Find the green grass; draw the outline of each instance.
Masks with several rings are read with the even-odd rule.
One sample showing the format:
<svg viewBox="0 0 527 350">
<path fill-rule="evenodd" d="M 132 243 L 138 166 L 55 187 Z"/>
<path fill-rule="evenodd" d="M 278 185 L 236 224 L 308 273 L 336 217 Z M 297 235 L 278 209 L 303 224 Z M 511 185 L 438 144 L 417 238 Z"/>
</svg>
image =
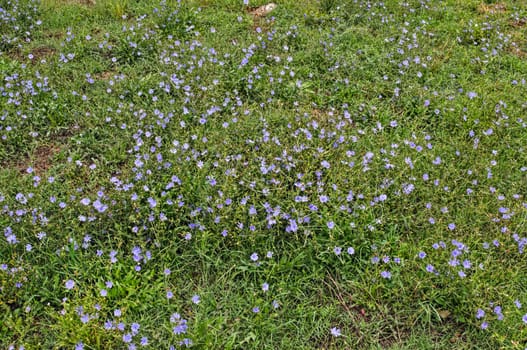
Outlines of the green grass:
<svg viewBox="0 0 527 350">
<path fill-rule="evenodd" d="M 519 2 L 465 1 L 282 1 L 267 18 L 252 18 L 241 1 L 140 1 L 0 0 L 0 207 L 0 348 L 12 349 L 107 349 L 184 347 L 186 342 L 199 349 L 522 349 L 527 348 L 527 233 L 527 179 L 526 132 L 527 12 Z"/>
</svg>

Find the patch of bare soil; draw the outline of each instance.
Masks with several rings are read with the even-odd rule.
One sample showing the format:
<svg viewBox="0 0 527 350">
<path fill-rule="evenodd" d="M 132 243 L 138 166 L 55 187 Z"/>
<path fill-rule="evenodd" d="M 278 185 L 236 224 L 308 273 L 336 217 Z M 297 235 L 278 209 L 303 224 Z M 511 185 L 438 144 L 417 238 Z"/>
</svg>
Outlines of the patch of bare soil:
<svg viewBox="0 0 527 350">
<path fill-rule="evenodd" d="M 31 153 L 20 157 L 18 159 L 8 160 L 0 163 L 0 167 L 6 169 L 12 169 L 17 171 L 21 174 L 27 174 L 27 169 L 31 167 L 33 170 L 33 174 L 40 176 L 45 175 L 49 169 L 53 166 L 53 162 L 56 155 L 62 150 L 62 146 L 52 143 L 50 144 L 40 145 L 34 149 Z"/>
<path fill-rule="evenodd" d="M 55 54 L 56 50 L 53 48 L 45 46 L 41 46 L 43 47 L 38 47 L 34 49 L 30 52 L 32 56 L 31 60 L 35 62 L 37 62 L 43 59 L 51 56 Z"/>
<path fill-rule="evenodd" d="M 91 6 L 95 6 L 96 4 L 96 0 L 61 0 L 57 2 L 59 2 L 63 4 L 70 5 L 78 5 Z"/>
<path fill-rule="evenodd" d="M 478 13 L 483 14 L 501 14 L 506 12 L 507 10 L 505 4 L 500 3 L 488 4 L 483 4 L 483 3 L 479 5 L 477 9 Z"/>
<path fill-rule="evenodd" d="M 105 81 L 110 79 L 115 76 L 116 73 L 112 71 L 104 71 L 104 72 L 96 74 L 95 73 L 95 78 L 99 80 L 103 80 Z"/>
<path fill-rule="evenodd" d="M 64 37 L 64 32 L 60 31 L 46 31 L 45 30 L 44 35 L 46 38 L 55 39 L 60 39 Z"/>
<path fill-rule="evenodd" d="M 274 3 L 270 3 L 268 4 L 256 7 L 248 7 L 246 8 L 247 12 L 255 17 L 255 18 L 264 17 L 266 16 L 274 10 L 278 6 Z"/>
<path fill-rule="evenodd" d="M 57 145 L 50 144 L 52 145 L 47 145 L 39 146 L 35 151 L 33 155 L 34 160 L 33 161 L 33 168 L 36 173 L 41 173 L 41 174 L 45 173 L 50 169 L 53 164 L 53 157 L 60 152 L 61 148 Z"/>
<path fill-rule="evenodd" d="M 508 51 L 514 55 L 521 58 L 526 59 L 527 59 L 527 51 L 525 51 L 518 47 L 510 47 Z"/>
</svg>

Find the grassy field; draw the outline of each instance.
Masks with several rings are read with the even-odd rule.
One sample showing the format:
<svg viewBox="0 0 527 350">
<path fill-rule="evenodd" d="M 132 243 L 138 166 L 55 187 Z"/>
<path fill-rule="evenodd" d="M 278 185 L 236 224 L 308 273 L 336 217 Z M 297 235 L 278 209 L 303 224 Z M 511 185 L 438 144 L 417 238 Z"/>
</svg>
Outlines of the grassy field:
<svg viewBox="0 0 527 350">
<path fill-rule="evenodd" d="M 322 349 L 526 349 L 527 343 L 527 7 L 523 1 L 440 0 L 377 1 L 355 0 L 282 0 L 267 17 L 252 16 L 242 0 L 147 1 L 131 0 L 0 0 L 0 232 L 0 349 Z"/>
</svg>

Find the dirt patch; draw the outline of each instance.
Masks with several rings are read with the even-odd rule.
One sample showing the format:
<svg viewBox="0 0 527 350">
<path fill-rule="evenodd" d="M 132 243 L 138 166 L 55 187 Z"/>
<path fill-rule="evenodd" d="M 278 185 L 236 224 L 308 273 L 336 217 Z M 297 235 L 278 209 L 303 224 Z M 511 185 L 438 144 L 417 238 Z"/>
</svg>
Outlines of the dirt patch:
<svg viewBox="0 0 527 350">
<path fill-rule="evenodd" d="M 507 48 L 506 50 L 513 55 L 514 55 L 523 59 L 527 59 L 527 43 L 525 40 L 524 35 L 521 30 L 517 30 L 512 33 L 512 40 L 510 44 Z"/>
<path fill-rule="evenodd" d="M 496 3 L 494 4 L 482 4 L 478 5 L 477 9 L 478 13 L 483 14 L 502 14 L 506 12 L 507 10 L 505 4 L 500 3 Z"/>
<path fill-rule="evenodd" d="M 324 110 L 316 108 L 312 109 L 310 114 L 312 119 L 316 121 L 320 126 L 324 126 L 335 123 L 336 118 L 336 114 L 337 112 L 333 110 Z"/>
<path fill-rule="evenodd" d="M 510 21 L 510 25 L 516 28 L 520 28 L 524 27 L 527 23 L 527 19 L 526 18 L 523 18 L 519 19 Z"/>
<path fill-rule="evenodd" d="M 58 31 L 45 31 L 44 33 L 44 37 L 50 39 L 60 39 L 64 37 L 64 32 Z"/>
<path fill-rule="evenodd" d="M 8 57 L 19 62 L 23 62 L 29 59 L 31 62 L 35 63 L 39 62 L 43 59 L 50 57 L 57 51 L 51 47 L 41 46 L 43 47 L 38 47 L 31 50 L 28 54 L 24 53 L 18 48 L 7 52 Z"/>
<path fill-rule="evenodd" d="M 62 5 L 76 5 L 91 6 L 95 6 L 96 4 L 96 0 L 57 0 L 53 1 L 57 4 Z"/>
<path fill-rule="evenodd" d="M 268 3 L 268 4 L 256 7 L 246 7 L 245 11 L 253 17 L 252 30 L 258 33 L 265 32 L 269 31 L 274 21 L 266 19 L 267 15 L 276 9 L 277 5 L 274 3 Z"/>
<path fill-rule="evenodd" d="M 32 61 L 36 62 L 40 61 L 40 60 L 51 56 L 55 54 L 56 50 L 53 48 L 45 46 L 41 47 L 38 47 L 32 50 L 31 49 L 30 55 L 32 56 L 29 56 Z"/>
<path fill-rule="evenodd" d="M 103 80 L 105 81 L 110 79 L 115 76 L 116 73 L 112 71 L 106 71 L 104 72 L 95 74 L 95 78 L 98 80 Z"/>
<path fill-rule="evenodd" d="M 512 46 L 508 49 L 508 53 L 509 52 L 514 55 L 523 59 L 527 59 L 527 51 L 525 51 L 518 47 L 512 47 Z"/>
<path fill-rule="evenodd" d="M 40 176 L 44 175 L 52 166 L 54 156 L 60 152 L 62 148 L 56 144 L 51 144 L 47 145 L 39 145 L 31 154 L 27 155 L 16 161 L 7 161 L 0 165 L 3 168 L 9 168 L 17 170 L 21 174 L 27 174 L 27 169 L 31 167 L 33 170 L 32 174 Z"/>
<path fill-rule="evenodd" d="M 264 17 L 266 16 L 274 10 L 276 9 L 277 5 L 274 3 L 271 3 L 257 7 L 247 7 L 246 9 L 247 13 L 248 13 L 256 18 Z"/>
<path fill-rule="evenodd" d="M 33 155 L 34 160 L 33 163 L 33 167 L 34 171 L 38 174 L 38 173 L 42 174 L 46 172 L 51 168 L 52 164 L 53 157 L 60 152 L 61 148 L 57 145 L 50 144 L 52 145 L 47 145 L 39 146 L 35 151 Z"/>
</svg>

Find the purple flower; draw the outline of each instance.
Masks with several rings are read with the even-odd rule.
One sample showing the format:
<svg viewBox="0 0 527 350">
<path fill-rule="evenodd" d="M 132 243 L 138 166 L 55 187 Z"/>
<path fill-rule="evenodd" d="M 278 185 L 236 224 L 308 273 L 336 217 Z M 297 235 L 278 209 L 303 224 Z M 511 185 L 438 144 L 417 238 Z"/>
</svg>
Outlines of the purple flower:
<svg viewBox="0 0 527 350">
<path fill-rule="evenodd" d="M 150 208 L 153 208 L 157 206 L 157 204 L 156 200 L 151 197 L 150 196 L 147 200 L 149 204 Z"/>
<path fill-rule="evenodd" d="M 137 334 L 140 328 L 140 325 L 137 323 L 132 323 L 131 327 L 131 331 L 133 335 Z"/>
<path fill-rule="evenodd" d="M 298 230 L 298 226 L 296 220 L 292 219 L 289 220 L 289 224 L 286 228 L 286 232 L 296 232 Z"/>
<path fill-rule="evenodd" d="M 336 246 L 333 250 L 336 255 L 340 255 L 342 251 L 342 248 L 337 246 L 337 248 Z"/>
<path fill-rule="evenodd" d="M 257 253 L 252 253 L 250 257 L 251 260 L 255 262 L 258 261 L 259 258 Z"/>
<path fill-rule="evenodd" d="M 108 207 L 108 206 L 104 204 L 98 199 L 94 202 L 93 201 L 93 206 L 98 212 L 102 213 L 106 211 Z"/>
<path fill-rule="evenodd" d="M 262 289 L 265 293 L 266 292 L 269 290 L 269 284 L 267 283 L 263 283 L 262 285 Z"/>
<path fill-rule="evenodd" d="M 176 335 L 178 335 L 186 333 L 187 329 L 188 329 L 187 322 L 185 319 L 181 319 L 178 324 L 173 329 L 173 333 Z"/>
<path fill-rule="evenodd" d="M 260 309 L 257 305 L 256 307 L 253 307 L 252 312 L 255 313 L 259 313 Z"/>
<path fill-rule="evenodd" d="M 198 304 L 200 303 L 200 299 L 199 295 L 193 295 L 191 299 L 194 304 Z"/>
<path fill-rule="evenodd" d="M 124 341 L 122 342 L 129 343 L 132 341 L 132 335 L 128 333 L 126 334 L 124 334 L 122 338 L 123 340 Z"/>
<path fill-rule="evenodd" d="M 341 336 L 341 332 L 340 328 L 334 327 L 330 330 L 332 336 L 337 337 Z"/>
<path fill-rule="evenodd" d="M 526 325 L 527 323 L 527 314 L 525 314 L 524 316 L 523 314 L 522 320 Z"/>
<path fill-rule="evenodd" d="M 403 184 L 403 193 L 407 195 L 409 195 L 414 189 L 416 187 L 412 184 Z"/>
<path fill-rule="evenodd" d="M 347 249 L 347 253 L 350 255 L 352 255 L 356 252 L 355 251 L 353 247 L 349 247 Z"/>
<path fill-rule="evenodd" d="M 478 309 L 476 313 L 476 319 L 480 319 L 484 317 L 485 315 L 485 311 L 479 308 Z"/>
<path fill-rule="evenodd" d="M 385 278 L 386 279 L 391 279 L 391 272 L 387 271 L 382 271 L 381 273 L 381 277 Z"/>
<path fill-rule="evenodd" d="M 449 223 L 448 226 L 449 230 L 454 230 L 456 227 L 455 223 Z"/>
<path fill-rule="evenodd" d="M 75 283 L 74 281 L 70 279 L 71 280 L 67 280 L 65 284 L 66 289 L 70 290 L 74 288 L 75 287 Z"/>
</svg>

